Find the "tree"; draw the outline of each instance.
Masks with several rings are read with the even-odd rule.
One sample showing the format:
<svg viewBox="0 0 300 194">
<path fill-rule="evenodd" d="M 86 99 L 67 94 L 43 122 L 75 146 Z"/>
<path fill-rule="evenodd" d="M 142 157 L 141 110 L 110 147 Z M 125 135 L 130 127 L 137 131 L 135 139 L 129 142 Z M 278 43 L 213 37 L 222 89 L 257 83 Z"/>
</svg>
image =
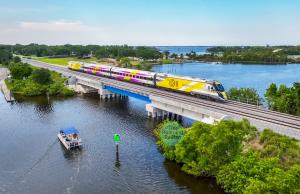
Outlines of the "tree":
<svg viewBox="0 0 300 194">
<path fill-rule="evenodd" d="M 163 52 L 165 59 L 168 59 L 169 58 L 170 52 L 166 50 L 167 51 L 163 51 Z"/>
<path fill-rule="evenodd" d="M 235 157 L 241 153 L 242 149 L 242 143 L 248 140 L 253 137 L 256 133 L 256 129 L 250 125 L 248 121 L 244 120 L 240 122 L 230 121 L 222 121 L 215 125 L 210 125 L 202 123 L 197 123 L 192 126 L 185 134 L 183 140 L 178 143 L 175 147 L 176 161 L 183 164 L 182 169 L 186 172 L 193 175 L 197 176 L 204 175 L 216 175 L 220 167 L 231 162 Z"/>
<path fill-rule="evenodd" d="M 32 69 L 30 65 L 29 64 L 17 63 L 12 63 L 9 65 L 9 69 L 13 79 L 21 79 L 26 78 L 30 76 L 32 72 Z"/>
<path fill-rule="evenodd" d="M 258 95 L 256 90 L 253 88 L 239 88 L 233 87 L 235 88 L 231 88 L 227 93 L 229 99 L 238 101 L 245 102 L 251 104 L 259 105 L 262 104 L 262 98 Z"/>
<path fill-rule="evenodd" d="M 108 58 L 110 53 L 109 52 L 107 49 L 107 48 L 102 47 L 98 49 L 97 50 L 95 54 L 95 55 L 98 59 L 103 58 Z"/>
<path fill-rule="evenodd" d="M 48 69 L 43 69 L 44 68 L 40 69 L 37 69 L 32 72 L 32 78 L 36 83 L 43 84 L 48 84 L 52 82 L 52 80 L 50 72 Z"/>
<path fill-rule="evenodd" d="M 177 59 L 178 55 L 174 53 L 169 56 L 172 58 Z"/>
<path fill-rule="evenodd" d="M 183 127 L 178 123 L 174 121 L 167 121 L 160 124 L 160 126 L 155 131 L 155 133 L 159 140 L 158 140 L 157 144 L 163 149 L 165 158 L 169 159 L 170 160 L 174 160 L 176 159 L 175 150 L 175 145 L 183 139 L 184 133 L 185 131 Z"/>
<path fill-rule="evenodd" d="M 275 103 L 275 101 L 277 97 L 277 87 L 275 83 L 272 83 L 266 91 L 265 96 L 267 100 L 269 108 L 274 109 Z"/>
<path fill-rule="evenodd" d="M 181 60 L 184 59 L 184 56 L 181 52 L 180 57 Z"/>
<path fill-rule="evenodd" d="M 161 57 L 161 53 L 155 48 L 149 47 L 137 47 L 136 49 L 136 53 L 137 57 L 147 60 L 152 59 L 157 59 Z"/>
<path fill-rule="evenodd" d="M 3 48 L 0 48 L 0 64 L 2 64 L 6 65 L 10 62 L 12 58 L 12 54 L 10 52 Z"/>
<path fill-rule="evenodd" d="M 273 110 L 274 110 L 295 115 L 300 115 L 300 84 L 299 82 L 295 82 L 291 88 L 288 87 L 284 85 L 280 85 L 278 89 L 277 88 L 276 84 L 272 83 L 266 91 L 265 96 L 267 100 L 269 108 Z"/>
<path fill-rule="evenodd" d="M 21 58 L 18 56 L 14 56 L 13 58 L 13 62 L 16 63 L 20 63 L 21 62 Z"/>
<path fill-rule="evenodd" d="M 120 63 L 122 66 L 123 67 L 132 67 L 132 65 L 129 58 L 125 57 L 124 57 L 120 59 Z"/>
</svg>

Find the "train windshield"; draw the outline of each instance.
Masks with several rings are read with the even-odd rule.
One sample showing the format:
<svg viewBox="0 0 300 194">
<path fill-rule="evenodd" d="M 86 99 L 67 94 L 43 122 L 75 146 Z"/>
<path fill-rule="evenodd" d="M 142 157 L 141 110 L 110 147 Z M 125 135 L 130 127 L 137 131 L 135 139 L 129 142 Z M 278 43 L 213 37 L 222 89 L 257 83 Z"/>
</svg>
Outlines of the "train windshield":
<svg viewBox="0 0 300 194">
<path fill-rule="evenodd" d="M 218 83 L 216 83 L 214 84 L 217 91 L 224 92 L 225 91 L 223 86 L 221 85 L 223 84 Z"/>
</svg>

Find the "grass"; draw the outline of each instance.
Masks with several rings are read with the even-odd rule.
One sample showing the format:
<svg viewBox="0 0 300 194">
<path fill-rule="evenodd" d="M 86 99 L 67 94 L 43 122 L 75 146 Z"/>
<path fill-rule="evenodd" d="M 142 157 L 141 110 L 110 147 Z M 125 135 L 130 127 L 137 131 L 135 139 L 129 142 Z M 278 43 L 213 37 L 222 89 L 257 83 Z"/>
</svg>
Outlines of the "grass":
<svg viewBox="0 0 300 194">
<path fill-rule="evenodd" d="M 174 62 L 172 60 L 166 59 L 161 59 L 160 62 L 160 64 L 172 64 Z"/>
<path fill-rule="evenodd" d="M 69 61 L 75 61 L 90 62 L 94 62 L 98 60 L 95 58 L 83 59 L 79 59 L 75 57 L 67 57 L 65 58 L 35 58 L 35 60 L 36 60 L 48 63 L 53 64 L 64 66 L 67 66 Z"/>
<path fill-rule="evenodd" d="M 67 66 L 69 61 L 73 61 L 90 62 L 98 62 L 99 64 L 106 65 L 114 66 L 117 64 L 110 63 L 106 61 L 101 61 L 102 59 L 97 60 L 95 57 L 87 59 L 81 59 L 74 57 L 56 58 L 38 57 L 33 57 L 31 58 L 39 61 L 62 66 Z M 139 61 L 135 61 L 131 60 L 130 62 L 132 65 L 131 69 L 132 68 L 138 68 L 139 64 L 141 64 L 141 62 Z M 152 69 L 148 67 L 147 68 L 143 68 L 141 69 L 147 70 Z M 148 66 L 151 64 L 145 64 Z"/>
</svg>

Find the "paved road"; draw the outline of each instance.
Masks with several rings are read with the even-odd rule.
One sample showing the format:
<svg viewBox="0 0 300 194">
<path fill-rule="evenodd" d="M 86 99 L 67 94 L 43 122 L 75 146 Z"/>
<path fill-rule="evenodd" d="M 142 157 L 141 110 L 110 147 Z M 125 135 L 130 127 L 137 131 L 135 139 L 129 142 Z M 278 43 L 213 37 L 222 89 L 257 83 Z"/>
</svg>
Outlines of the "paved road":
<svg viewBox="0 0 300 194">
<path fill-rule="evenodd" d="M 260 107 L 243 103 L 233 101 L 229 101 L 225 103 L 210 101 L 183 94 L 172 92 L 126 82 L 116 80 L 97 76 L 79 72 L 71 71 L 65 67 L 53 65 L 41 62 L 28 59 L 22 59 L 23 61 L 28 63 L 34 66 L 47 68 L 51 70 L 57 71 L 65 75 L 69 76 L 74 75 L 96 81 L 104 83 L 104 84 L 142 94 L 149 96 L 155 96 L 162 97 L 169 100 L 174 101 L 183 102 L 189 105 L 210 110 L 228 115 L 235 120 L 239 120 L 246 117 L 249 121 L 253 124 L 260 129 L 266 128 L 270 128 L 280 133 L 288 135 L 296 138 L 300 140 L 300 117 L 277 112 L 264 109 Z"/>
</svg>

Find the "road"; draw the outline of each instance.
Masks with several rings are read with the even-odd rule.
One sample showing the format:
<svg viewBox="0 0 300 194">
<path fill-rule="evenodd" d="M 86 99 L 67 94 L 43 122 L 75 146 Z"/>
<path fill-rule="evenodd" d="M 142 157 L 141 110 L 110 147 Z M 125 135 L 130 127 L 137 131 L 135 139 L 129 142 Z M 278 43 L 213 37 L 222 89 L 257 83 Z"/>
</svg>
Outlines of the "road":
<svg viewBox="0 0 300 194">
<path fill-rule="evenodd" d="M 70 76 L 74 75 L 101 82 L 107 85 L 134 92 L 149 96 L 157 96 L 162 97 L 168 99 L 172 101 L 184 102 L 188 105 L 204 108 L 213 111 L 223 113 L 229 116 L 235 120 L 240 120 L 243 118 L 247 119 L 253 124 L 260 129 L 266 128 L 270 128 L 277 132 L 293 137 L 300 140 L 300 117 L 268 110 L 257 106 L 233 101 L 229 101 L 225 103 L 217 102 L 198 98 L 188 95 L 158 89 L 117 80 L 88 74 L 80 72 L 71 71 L 65 67 L 46 63 L 24 58 L 23 61 L 30 64 L 34 66 L 46 68 L 59 72 L 65 75 Z"/>
</svg>

